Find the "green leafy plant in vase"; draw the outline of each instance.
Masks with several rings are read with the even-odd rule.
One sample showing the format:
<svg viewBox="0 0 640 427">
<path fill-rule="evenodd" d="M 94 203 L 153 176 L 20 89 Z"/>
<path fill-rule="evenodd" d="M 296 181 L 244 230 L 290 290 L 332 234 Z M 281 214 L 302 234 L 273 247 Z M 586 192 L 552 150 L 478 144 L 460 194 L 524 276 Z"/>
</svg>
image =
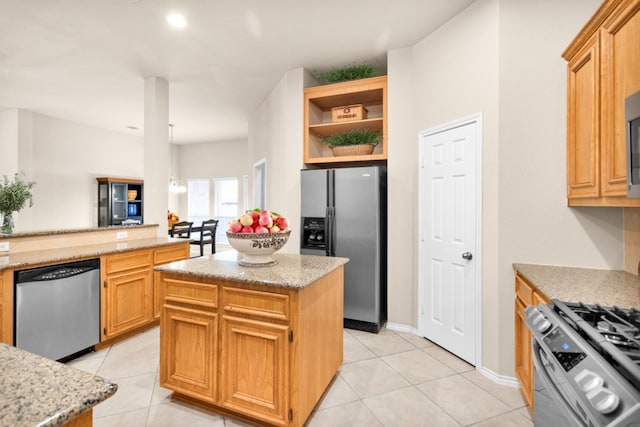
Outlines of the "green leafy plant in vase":
<svg viewBox="0 0 640 427">
<path fill-rule="evenodd" d="M 19 211 L 24 208 L 28 201 L 29 207 L 33 206 L 32 194 L 31 190 L 35 186 L 35 182 L 31 181 L 25 181 L 23 172 L 14 174 L 13 180 L 9 180 L 7 176 L 3 174 L 3 180 L 0 186 L 0 216 L 2 216 L 2 224 L 0 228 L 0 233 L 7 234 L 11 234 L 14 228 L 13 219 L 13 213 Z"/>
<path fill-rule="evenodd" d="M 378 132 L 367 129 L 356 129 L 348 132 L 335 134 L 320 138 L 321 141 L 332 149 L 333 156 L 358 155 L 363 155 L 372 154 L 374 147 L 382 140 L 382 135 Z"/>
</svg>

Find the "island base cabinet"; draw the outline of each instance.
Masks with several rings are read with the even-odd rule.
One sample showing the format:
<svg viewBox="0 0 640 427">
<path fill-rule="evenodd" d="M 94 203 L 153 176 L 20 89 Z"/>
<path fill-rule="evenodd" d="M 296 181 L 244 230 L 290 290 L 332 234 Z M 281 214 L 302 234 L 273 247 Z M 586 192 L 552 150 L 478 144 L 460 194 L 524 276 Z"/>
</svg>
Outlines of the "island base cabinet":
<svg viewBox="0 0 640 427">
<path fill-rule="evenodd" d="M 194 403 L 219 413 L 274 426 L 302 426 L 335 376 L 342 362 L 343 352 L 343 269 L 341 265 L 303 288 L 290 288 L 241 282 L 227 279 L 167 272 L 162 272 L 160 285 L 163 304 L 161 313 L 160 360 L 161 385 L 174 391 L 174 398 Z"/>
<path fill-rule="evenodd" d="M 244 414 L 253 418 L 260 419 L 274 425 L 285 425 L 289 406 L 288 399 L 289 369 L 288 365 L 289 355 L 288 326 L 227 316 L 222 316 L 221 343 L 223 350 L 220 355 L 221 374 L 220 378 L 221 390 L 220 404 L 227 409 Z"/>
<path fill-rule="evenodd" d="M 214 403 L 216 394 L 216 375 L 217 365 L 215 356 L 217 347 L 217 314 L 188 308 L 164 305 L 161 325 L 161 354 L 166 362 L 162 365 L 160 373 L 160 381 L 161 385 L 188 396 Z"/>
</svg>

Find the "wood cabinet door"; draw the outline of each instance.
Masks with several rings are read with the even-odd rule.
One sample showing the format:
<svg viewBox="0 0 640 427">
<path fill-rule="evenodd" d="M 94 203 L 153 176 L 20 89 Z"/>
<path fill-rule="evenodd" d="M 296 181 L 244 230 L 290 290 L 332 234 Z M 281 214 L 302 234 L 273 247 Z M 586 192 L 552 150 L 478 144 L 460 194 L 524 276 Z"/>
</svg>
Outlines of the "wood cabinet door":
<svg viewBox="0 0 640 427">
<path fill-rule="evenodd" d="M 567 111 L 567 193 L 569 198 L 600 197 L 600 114 L 599 110 L 600 100 L 600 73 L 599 40 L 597 32 L 582 49 L 568 62 L 568 77 L 567 88 L 568 92 Z"/>
<path fill-rule="evenodd" d="M 215 404 L 216 390 L 217 360 L 217 321 L 218 317 L 216 313 L 164 304 L 160 332 L 160 384 L 177 392 Z"/>
<path fill-rule="evenodd" d="M 236 412 L 265 421 L 273 425 L 286 425 L 289 415 L 289 355 L 288 326 L 223 315 L 221 325 L 220 380 L 220 405 Z"/>
<path fill-rule="evenodd" d="M 639 48 L 640 32 L 640 0 L 626 1 L 605 23 L 601 31 L 602 43 L 602 75 L 603 79 L 602 96 L 602 178 L 603 196 L 626 196 L 627 192 L 626 182 L 627 172 L 626 160 L 627 152 L 626 145 L 625 98 L 640 90 L 640 52 Z"/>
<path fill-rule="evenodd" d="M 152 295 L 153 303 L 153 319 L 159 319 L 160 317 L 162 305 L 162 296 L 160 292 L 160 288 L 161 274 L 160 272 L 154 272 L 153 275 L 154 279 L 153 280 L 153 297 Z"/>
<path fill-rule="evenodd" d="M 143 325 L 152 320 L 152 289 L 153 271 L 148 268 L 118 275 L 108 276 L 105 283 L 106 300 L 102 306 L 105 313 L 105 320 L 103 332 L 103 338 L 110 338 L 137 327 Z"/>
<path fill-rule="evenodd" d="M 515 306 L 515 374 L 520 383 L 524 396 L 529 406 L 533 406 L 533 369 L 531 343 L 532 335 L 525 322 L 525 306 L 520 299 L 516 299 Z"/>
</svg>

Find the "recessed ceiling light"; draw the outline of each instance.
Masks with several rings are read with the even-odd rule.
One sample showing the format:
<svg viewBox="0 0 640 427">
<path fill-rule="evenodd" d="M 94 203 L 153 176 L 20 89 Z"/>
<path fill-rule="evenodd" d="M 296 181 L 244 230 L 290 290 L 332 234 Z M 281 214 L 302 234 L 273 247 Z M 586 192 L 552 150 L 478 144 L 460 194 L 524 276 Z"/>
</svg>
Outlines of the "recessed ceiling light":
<svg viewBox="0 0 640 427">
<path fill-rule="evenodd" d="M 185 18 L 182 14 L 178 13 L 171 13 L 166 18 L 169 25 L 175 28 L 183 28 L 187 26 L 187 22 Z"/>
</svg>

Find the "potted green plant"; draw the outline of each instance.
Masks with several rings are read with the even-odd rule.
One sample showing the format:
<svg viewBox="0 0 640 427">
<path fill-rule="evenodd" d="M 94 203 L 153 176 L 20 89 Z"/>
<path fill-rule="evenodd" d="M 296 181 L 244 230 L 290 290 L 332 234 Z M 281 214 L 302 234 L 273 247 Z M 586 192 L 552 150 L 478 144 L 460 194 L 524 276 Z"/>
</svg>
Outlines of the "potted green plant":
<svg viewBox="0 0 640 427">
<path fill-rule="evenodd" d="M 29 207 L 33 206 L 32 194 L 31 190 L 35 186 L 35 182 L 31 181 L 25 181 L 23 172 L 19 173 L 15 173 L 12 181 L 5 175 L 3 175 L 3 181 L 0 185 L 0 216 L 2 217 L 0 233 L 9 234 L 13 233 L 13 213 L 19 211 L 29 202 Z"/>
<path fill-rule="evenodd" d="M 326 83 L 333 83 L 361 79 L 371 77 L 376 73 L 376 67 L 368 64 L 361 64 L 359 65 L 352 65 L 343 67 L 338 69 L 334 69 L 326 72 L 317 74 L 316 77 L 319 81 Z"/>
<path fill-rule="evenodd" d="M 322 142 L 331 148 L 334 156 L 358 155 L 371 154 L 375 146 L 380 142 L 382 135 L 378 132 L 367 129 L 355 129 L 348 132 L 335 134 L 319 138 Z"/>
</svg>

